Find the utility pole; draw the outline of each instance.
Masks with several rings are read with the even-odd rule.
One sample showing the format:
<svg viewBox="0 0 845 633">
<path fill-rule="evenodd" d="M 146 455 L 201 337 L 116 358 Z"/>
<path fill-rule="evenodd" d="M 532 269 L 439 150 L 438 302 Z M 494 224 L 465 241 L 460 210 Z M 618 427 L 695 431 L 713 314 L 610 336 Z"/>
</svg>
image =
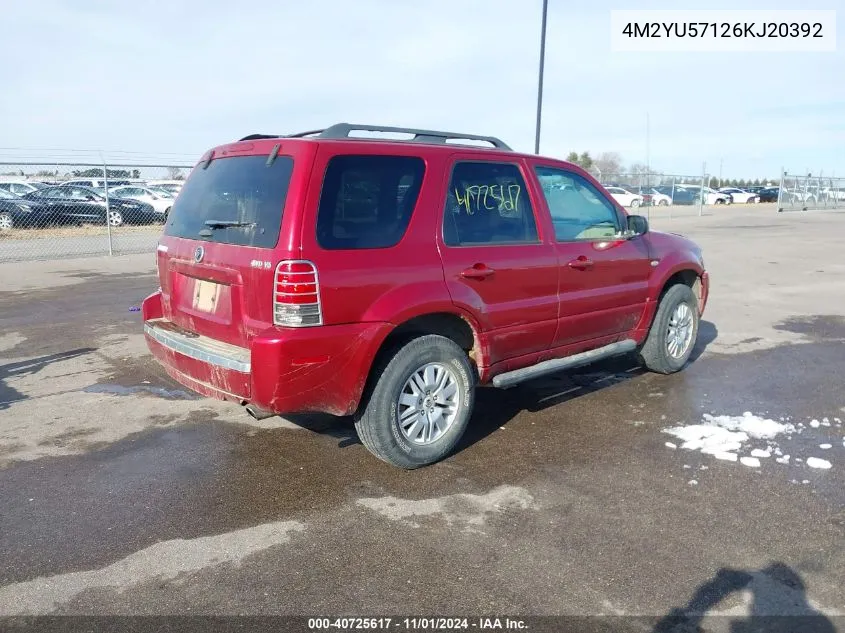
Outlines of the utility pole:
<svg viewBox="0 0 845 633">
<path fill-rule="evenodd" d="M 539 155 L 540 147 L 540 135 L 541 125 L 542 105 L 543 87 L 544 69 L 545 51 L 546 33 L 548 0 L 543 0 L 542 9 L 542 19 L 540 49 L 540 56 L 538 78 L 538 89 L 536 115 L 535 144 L 534 153 Z"/>
<path fill-rule="evenodd" d="M 650 117 L 648 111 L 646 114 L 646 169 L 647 167 L 646 176 L 646 186 L 649 187 L 650 185 Z"/>
</svg>

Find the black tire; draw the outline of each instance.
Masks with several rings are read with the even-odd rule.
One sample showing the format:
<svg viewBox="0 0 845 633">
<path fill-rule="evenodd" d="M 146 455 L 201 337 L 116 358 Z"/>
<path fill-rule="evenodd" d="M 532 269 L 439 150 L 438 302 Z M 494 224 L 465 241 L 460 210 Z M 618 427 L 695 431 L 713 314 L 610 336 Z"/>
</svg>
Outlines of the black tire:
<svg viewBox="0 0 845 633">
<path fill-rule="evenodd" d="M 668 202 L 665 200 L 662 199 L 658 201 L 658 206 L 668 206 Z"/>
<path fill-rule="evenodd" d="M 0 215 L 0 231 L 10 230 L 14 228 L 15 223 L 13 217 L 10 213 L 6 212 L 2 212 Z"/>
<path fill-rule="evenodd" d="M 685 366 L 695 346 L 698 335 L 700 318 L 697 300 L 691 288 L 684 284 L 677 284 L 670 287 L 662 297 L 646 340 L 639 351 L 639 357 L 642 364 L 651 371 L 663 374 L 669 374 L 678 372 Z M 692 313 L 692 331 L 691 340 L 683 354 L 677 357 L 670 354 L 668 350 L 668 337 L 669 323 L 674 311 L 683 303 L 687 304 Z"/>
<path fill-rule="evenodd" d="M 397 349 L 392 355 L 388 355 L 374 366 L 370 382 L 358 411 L 354 417 L 356 431 L 364 446 L 378 458 L 397 467 L 410 470 L 437 462 L 450 454 L 464 434 L 471 416 L 475 398 L 475 374 L 465 351 L 450 339 L 437 335 L 426 335 L 414 339 Z M 399 398 L 406 383 L 413 374 L 428 363 L 440 363 L 449 368 L 456 381 L 459 399 L 454 420 L 441 436 L 429 444 L 415 444 L 406 437 L 399 424 Z"/>
</svg>

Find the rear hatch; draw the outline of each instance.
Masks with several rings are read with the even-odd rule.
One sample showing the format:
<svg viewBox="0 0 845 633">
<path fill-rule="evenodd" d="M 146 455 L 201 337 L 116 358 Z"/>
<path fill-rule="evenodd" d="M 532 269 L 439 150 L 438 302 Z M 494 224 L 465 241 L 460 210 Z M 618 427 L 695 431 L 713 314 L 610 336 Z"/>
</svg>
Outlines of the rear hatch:
<svg viewBox="0 0 845 633">
<path fill-rule="evenodd" d="M 301 202 L 302 188 L 292 187 L 296 165 L 293 154 L 284 154 L 276 141 L 241 143 L 215 150 L 211 157 L 205 156 L 193 170 L 173 204 L 158 247 L 157 259 L 163 302 L 163 317 L 183 330 L 242 347 L 248 347 L 250 339 L 273 324 L 274 268 L 279 260 L 297 257 L 298 240 L 281 240 L 280 235 L 295 235 L 294 222 L 296 215 L 289 210 Z"/>
</svg>

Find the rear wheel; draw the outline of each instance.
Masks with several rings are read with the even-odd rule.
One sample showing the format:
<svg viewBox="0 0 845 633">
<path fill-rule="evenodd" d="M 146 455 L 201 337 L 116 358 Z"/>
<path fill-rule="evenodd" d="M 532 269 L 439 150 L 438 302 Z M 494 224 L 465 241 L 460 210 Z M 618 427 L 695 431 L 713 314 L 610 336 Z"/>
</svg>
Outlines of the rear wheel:
<svg viewBox="0 0 845 633">
<path fill-rule="evenodd" d="M 662 199 L 658 201 L 658 206 L 667 206 L 668 204 L 668 202 L 664 199 Z"/>
<path fill-rule="evenodd" d="M 0 215 L 0 230 L 5 231 L 10 230 L 14 227 L 14 223 L 13 218 L 11 214 L 7 212 L 2 212 Z"/>
<path fill-rule="evenodd" d="M 640 205 L 640 200 L 636 199 L 634 199 L 633 201 L 632 199 L 631 206 L 633 208 L 638 208 Z"/>
<path fill-rule="evenodd" d="M 123 218 L 122 214 L 118 211 L 114 210 L 108 210 L 108 221 L 109 225 L 114 226 L 119 226 L 123 224 Z"/>
<path fill-rule="evenodd" d="M 359 437 L 366 448 L 379 458 L 400 468 L 413 469 L 439 461 L 453 450 L 465 432 L 474 405 L 474 372 L 465 351 L 450 339 L 437 335 L 427 335 L 412 340 L 401 347 L 374 367 L 373 381 L 355 418 L 355 427 Z"/>
<path fill-rule="evenodd" d="M 684 284 L 678 284 L 669 288 L 661 300 L 646 340 L 639 353 L 640 359 L 649 370 L 664 374 L 674 373 L 681 370 L 689 359 L 697 339 L 700 319 L 697 300 L 691 288 Z"/>
</svg>

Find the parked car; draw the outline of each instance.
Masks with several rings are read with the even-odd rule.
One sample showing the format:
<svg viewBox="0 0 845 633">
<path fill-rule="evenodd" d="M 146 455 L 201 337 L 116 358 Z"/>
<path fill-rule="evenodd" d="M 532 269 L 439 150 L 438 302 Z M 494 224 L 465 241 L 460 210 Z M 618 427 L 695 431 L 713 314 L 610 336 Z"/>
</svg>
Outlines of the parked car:
<svg viewBox="0 0 845 633">
<path fill-rule="evenodd" d="M 206 153 L 191 172 L 168 217 L 156 253 L 160 287 L 142 302 L 147 347 L 171 377 L 197 393 L 242 404 L 253 418 L 303 411 L 352 416 L 360 439 L 373 455 L 408 470 L 438 461 L 453 451 L 470 423 L 477 385 L 510 388 L 520 382 L 610 357 L 630 354 L 655 373 L 679 372 L 690 358 L 710 289 L 700 246 L 680 235 L 651 231 L 646 217 L 629 214 L 586 170 L 568 162 L 513 151 L 499 139 L 435 131 L 339 124 L 305 136 L 250 135 Z M 351 137 L 359 129 L 409 133 L 411 141 Z M 493 145 L 488 148 L 452 143 L 471 139 Z"/>
<path fill-rule="evenodd" d="M 48 210 L 46 206 L 40 203 L 25 199 L 4 189 L 0 189 L 0 231 L 6 231 L 16 228 L 41 227 L 47 225 L 48 215 Z"/>
<path fill-rule="evenodd" d="M 160 218 L 151 205 L 134 200 L 117 197 L 109 197 L 108 212 L 106 206 L 106 199 L 102 194 L 88 187 L 63 185 L 38 190 L 25 195 L 24 199 L 43 203 L 47 206 L 52 224 L 81 224 L 86 223 L 105 224 L 107 215 L 109 225 L 118 226 L 126 223 L 137 224 L 145 224 L 155 222 Z"/>
<path fill-rule="evenodd" d="M 697 194 L 680 186 L 661 186 L 656 188 L 660 193 L 665 195 L 670 198 L 672 205 L 692 205 L 697 203 Z"/>
<path fill-rule="evenodd" d="M 760 202 L 777 202 L 779 198 L 779 187 L 771 187 L 762 190 L 759 194 L 759 198 Z"/>
<path fill-rule="evenodd" d="M 170 192 L 175 196 L 181 191 L 184 181 L 180 180 L 147 180 L 147 186 L 164 189 Z"/>
<path fill-rule="evenodd" d="M 605 188 L 607 192 L 611 194 L 612 197 L 624 207 L 638 208 L 643 202 L 643 196 L 633 193 L 625 188 L 609 186 Z"/>
<path fill-rule="evenodd" d="M 0 182 L 0 189 L 20 196 L 47 186 L 43 183 L 35 181 L 22 181 L 4 181 Z"/>
<path fill-rule="evenodd" d="M 154 190 L 151 188 L 134 185 L 122 186 L 109 189 L 109 195 L 115 195 L 124 198 L 142 201 L 152 206 L 156 212 L 165 218 L 170 211 L 173 203 L 173 195 L 163 190 Z"/>
<path fill-rule="evenodd" d="M 781 191 L 781 202 L 791 204 L 801 204 L 812 205 L 816 203 L 819 192 L 814 188 L 792 187 L 784 187 L 780 189 Z"/>
<path fill-rule="evenodd" d="M 110 179 L 106 180 L 101 178 L 95 178 L 91 179 L 78 179 L 65 181 L 59 184 L 62 186 L 80 186 L 92 188 L 104 188 L 107 186 L 110 188 L 116 186 L 123 186 L 132 184 L 132 181 L 124 179 Z"/>
<path fill-rule="evenodd" d="M 703 187 L 699 185 L 687 185 L 683 185 L 683 189 L 687 190 L 702 200 L 704 205 L 714 205 L 729 204 L 731 203 L 731 199 L 729 195 L 715 190 L 709 187 Z"/>
<path fill-rule="evenodd" d="M 738 203 L 742 204 L 747 203 L 756 203 L 760 201 L 759 195 L 755 193 L 736 188 L 728 187 L 719 189 L 720 192 L 728 195 L 731 199 L 731 203 Z"/>
<path fill-rule="evenodd" d="M 643 200 L 643 205 L 648 206 L 666 206 L 672 204 L 672 199 L 670 195 L 661 192 L 655 187 L 643 187 L 638 190 L 639 195 L 641 195 Z"/>
<path fill-rule="evenodd" d="M 827 200 L 836 201 L 845 201 L 845 187 L 826 187 L 823 191 Z"/>
</svg>

